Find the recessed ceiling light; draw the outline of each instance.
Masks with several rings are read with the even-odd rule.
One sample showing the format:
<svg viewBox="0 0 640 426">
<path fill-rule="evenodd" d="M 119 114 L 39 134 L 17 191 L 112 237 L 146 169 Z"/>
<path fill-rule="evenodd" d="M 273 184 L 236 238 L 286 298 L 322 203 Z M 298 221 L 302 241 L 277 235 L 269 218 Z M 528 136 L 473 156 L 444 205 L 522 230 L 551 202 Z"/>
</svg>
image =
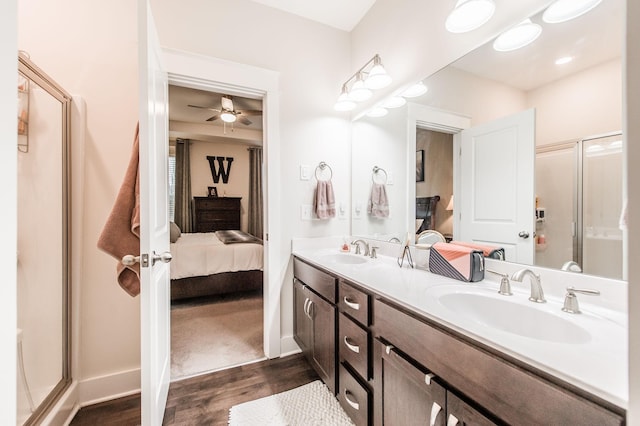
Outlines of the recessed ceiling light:
<svg viewBox="0 0 640 426">
<path fill-rule="evenodd" d="M 421 81 L 417 83 L 416 83 L 408 88 L 400 94 L 402 96 L 406 98 L 411 98 L 415 97 L 420 96 L 426 93 L 428 90 L 427 86 Z"/>
<path fill-rule="evenodd" d="M 387 115 L 388 111 L 386 108 L 380 107 L 374 107 L 373 109 L 369 110 L 366 114 L 367 116 L 372 117 L 382 117 L 386 115 Z"/>
<path fill-rule="evenodd" d="M 555 63 L 557 65 L 563 65 L 568 63 L 572 61 L 573 59 L 573 57 L 569 56 L 564 56 L 566 57 L 562 57 L 556 60 Z"/>
<path fill-rule="evenodd" d="M 561 23 L 578 17 L 588 12 L 600 4 L 602 0 L 557 0 L 547 8 L 543 14 L 543 21 L 547 23 Z"/>
<path fill-rule="evenodd" d="M 498 51 L 505 52 L 519 49 L 531 43 L 539 37 L 542 31 L 542 27 L 540 25 L 533 23 L 530 19 L 526 19 L 521 23 L 514 27 L 506 31 L 496 38 L 493 44 L 493 48 Z"/>
<path fill-rule="evenodd" d="M 595 153 L 604 151 L 605 149 L 602 145 L 596 144 L 595 144 L 588 147 L 587 147 L 585 151 L 588 153 Z"/>
<path fill-rule="evenodd" d="M 406 104 L 406 99 L 400 96 L 393 96 L 387 100 L 383 103 L 383 107 L 388 108 L 397 108 L 402 106 Z"/>
<path fill-rule="evenodd" d="M 495 11 L 495 4 L 493 0 L 458 0 L 454 9 L 446 19 L 445 26 L 448 31 L 454 33 L 462 33 L 474 30 L 487 22 L 493 15 Z"/>
</svg>

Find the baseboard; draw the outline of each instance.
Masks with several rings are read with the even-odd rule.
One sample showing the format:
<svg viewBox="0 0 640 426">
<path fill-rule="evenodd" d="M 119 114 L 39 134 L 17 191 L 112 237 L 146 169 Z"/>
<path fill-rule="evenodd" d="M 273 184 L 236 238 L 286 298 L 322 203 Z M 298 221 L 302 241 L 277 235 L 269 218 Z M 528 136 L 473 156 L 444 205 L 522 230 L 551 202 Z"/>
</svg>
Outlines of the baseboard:
<svg viewBox="0 0 640 426">
<path fill-rule="evenodd" d="M 79 384 L 79 392 L 78 405 L 82 407 L 114 399 L 126 396 L 140 392 L 141 384 L 141 370 L 139 368 L 82 380 Z"/>
<path fill-rule="evenodd" d="M 40 424 L 49 425 L 68 425 L 75 415 L 78 409 L 77 403 L 78 395 L 78 382 L 73 380 L 71 384 L 64 392 L 46 416 L 42 419 Z"/>
<path fill-rule="evenodd" d="M 297 344 L 292 336 L 282 336 L 281 339 L 281 346 L 280 357 L 283 357 L 295 354 L 301 352 L 301 350 Z"/>
</svg>

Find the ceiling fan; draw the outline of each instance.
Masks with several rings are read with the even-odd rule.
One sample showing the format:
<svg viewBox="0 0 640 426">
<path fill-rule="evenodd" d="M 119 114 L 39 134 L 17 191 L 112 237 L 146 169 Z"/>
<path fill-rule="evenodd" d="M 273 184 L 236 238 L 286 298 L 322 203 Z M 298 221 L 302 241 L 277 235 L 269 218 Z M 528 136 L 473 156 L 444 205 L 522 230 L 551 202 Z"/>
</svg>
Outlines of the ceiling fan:
<svg viewBox="0 0 640 426">
<path fill-rule="evenodd" d="M 245 125 L 249 125 L 253 123 L 244 116 L 255 116 L 262 115 L 262 110 L 245 110 L 235 109 L 232 96 L 228 95 L 222 95 L 220 108 L 206 107 L 195 105 L 187 105 L 190 107 L 201 109 L 205 109 L 216 112 L 216 114 L 206 120 L 207 121 L 214 121 L 219 118 L 226 123 L 234 123 L 236 120 Z"/>
</svg>

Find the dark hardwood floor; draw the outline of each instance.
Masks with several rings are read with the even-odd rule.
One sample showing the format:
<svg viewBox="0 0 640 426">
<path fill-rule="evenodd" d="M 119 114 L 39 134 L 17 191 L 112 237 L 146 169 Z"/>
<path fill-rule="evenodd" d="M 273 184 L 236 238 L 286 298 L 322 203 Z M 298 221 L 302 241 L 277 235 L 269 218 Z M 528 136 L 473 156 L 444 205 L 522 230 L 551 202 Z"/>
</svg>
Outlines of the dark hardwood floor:
<svg viewBox="0 0 640 426">
<path fill-rule="evenodd" d="M 317 375 L 301 353 L 292 356 L 259 362 L 216 372 L 171 383 L 163 425 L 228 425 L 228 410 L 234 405 L 289 390 L 318 379 Z M 140 394 L 130 396 L 82 408 L 72 420 L 71 425 L 110 425 L 127 426 L 140 425 Z"/>
</svg>

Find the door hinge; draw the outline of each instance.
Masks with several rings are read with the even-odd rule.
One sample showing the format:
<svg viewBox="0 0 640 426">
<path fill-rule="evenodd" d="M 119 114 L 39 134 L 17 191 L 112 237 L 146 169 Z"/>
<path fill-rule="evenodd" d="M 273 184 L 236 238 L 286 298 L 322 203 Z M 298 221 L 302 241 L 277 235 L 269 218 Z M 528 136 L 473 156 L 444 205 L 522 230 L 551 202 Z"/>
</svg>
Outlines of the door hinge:
<svg viewBox="0 0 640 426">
<path fill-rule="evenodd" d="M 141 267 L 149 267 L 149 254 L 145 253 L 140 255 L 140 260 L 141 258 L 140 263 Z"/>
<path fill-rule="evenodd" d="M 265 241 L 269 241 L 269 235 L 267 232 L 265 235 Z"/>
</svg>

